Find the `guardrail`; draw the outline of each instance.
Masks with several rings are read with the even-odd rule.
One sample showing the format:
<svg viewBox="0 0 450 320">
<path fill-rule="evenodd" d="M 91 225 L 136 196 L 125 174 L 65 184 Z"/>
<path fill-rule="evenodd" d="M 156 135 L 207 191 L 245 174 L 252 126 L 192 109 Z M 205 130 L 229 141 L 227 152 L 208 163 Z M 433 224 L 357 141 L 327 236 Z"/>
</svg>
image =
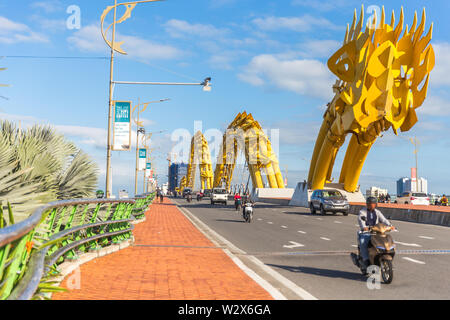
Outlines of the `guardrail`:
<svg viewBox="0 0 450 320">
<path fill-rule="evenodd" d="M 108 245 L 122 242 L 131 238 L 133 226 L 131 222 L 144 218 L 146 210 L 156 196 L 152 193 L 138 196 L 134 199 L 93 199 L 67 200 L 50 203 L 35 210 L 29 218 L 18 223 L 2 228 L 3 220 L 1 216 L 0 235 L 0 300 L 26 300 L 34 298 L 43 298 L 47 292 L 51 292 L 56 289 L 49 284 L 42 282 L 43 278 L 57 274 L 57 265 L 65 261 L 77 259 L 78 254 L 99 249 Z"/>
</svg>

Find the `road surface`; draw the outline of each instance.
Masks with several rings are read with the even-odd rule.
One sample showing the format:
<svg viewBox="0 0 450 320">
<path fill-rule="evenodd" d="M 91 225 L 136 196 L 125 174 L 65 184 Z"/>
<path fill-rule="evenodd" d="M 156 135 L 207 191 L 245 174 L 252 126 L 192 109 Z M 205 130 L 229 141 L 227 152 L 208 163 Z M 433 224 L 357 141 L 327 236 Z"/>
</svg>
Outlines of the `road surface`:
<svg viewBox="0 0 450 320">
<path fill-rule="evenodd" d="M 229 201 L 229 206 L 219 205 L 211 206 L 208 200 L 188 202 L 179 198 L 174 202 L 199 219 L 210 228 L 249 256 L 253 256 L 318 299 L 450 299 L 450 228 L 446 227 L 399 221 L 392 221 L 399 231 L 391 233 L 397 245 L 397 254 L 394 260 L 394 281 L 388 285 L 382 284 L 380 289 L 368 289 L 366 279 L 353 264 L 348 253 L 356 250 L 356 233 L 358 229 L 356 216 L 330 215 L 323 216 L 317 215 L 312 216 L 308 209 L 267 204 L 256 204 L 253 223 L 245 223 L 240 213 L 237 213 Z M 445 250 L 440 253 L 433 250 Z"/>
</svg>

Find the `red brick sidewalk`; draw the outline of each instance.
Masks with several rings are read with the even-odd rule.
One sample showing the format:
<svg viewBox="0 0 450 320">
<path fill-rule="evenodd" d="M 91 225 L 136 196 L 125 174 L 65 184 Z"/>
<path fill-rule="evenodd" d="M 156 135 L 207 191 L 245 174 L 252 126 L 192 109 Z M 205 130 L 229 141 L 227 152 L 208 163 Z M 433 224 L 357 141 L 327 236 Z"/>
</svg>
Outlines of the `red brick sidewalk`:
<svg viewBox="0 0 450 320">
<path fill-rule="evenodd" d="M 167 197 L 161 205 L 158 200 L 152 205 L 146 215 L 146 221 L 135 226 L 134 235 L 136 240 L 134 245 L 115 253 L 91 261 L 80 266 L 81 282 L 81 289 L 52 295 L 54 300 L 94 300 L 98 299 L 115 300 L 128 299 L 151 300 L 155 299 L 186 300 L 220 299 L 227 300 L 266 300 L 273 299 L 270 295 L 240 269 L 234 263 L 221 249 L 216 247 L 199 231 L 190 222 Z M 65 279 L 61 285 L 67 288 Z"/>
</svg>

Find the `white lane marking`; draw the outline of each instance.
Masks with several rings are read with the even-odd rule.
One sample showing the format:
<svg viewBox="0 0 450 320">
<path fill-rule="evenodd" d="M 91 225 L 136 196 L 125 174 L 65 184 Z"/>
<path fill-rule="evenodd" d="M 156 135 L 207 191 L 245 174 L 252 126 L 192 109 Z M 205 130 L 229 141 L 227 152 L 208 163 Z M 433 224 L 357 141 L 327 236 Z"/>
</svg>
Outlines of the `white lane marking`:
<svg viewBox="0 0 450 320">
<path fill-rule="evenodd" d="M 273 224 L 273 222 L 266 222 L 269 224 Z"/>
<path fill-rule="evenodd" d="M 418 247 L 422 247 L 421 245 L 412 243 L 407 243 L 396 241 L 394 242 L 397 244 L 403 245 L 405 246 Z"/>
<path fill-rule="evenodd" d="M 357 248 L 357 245 L 353 245 L 351 246 Z"/>
<path fill-rule="evenodd" d="M 272 209 L 272 211 L 276 211 L 276 209 Z"/>
<path fill-rule="evenodd" d="M 290 245 L 283 245 L 284 248 L 288 248 L 290 249 L 300 247 L 304 247 L 304 245 L 293 241 L 290 241 L 288 242 L 292 244 Z"/>
<path fill-rule="evenodd" d="M 251 278 L 267 291 L 275 300 L 287 300 L 287 298 L 276 288 L 254 271 L 248 267 L 230 251 L 246 254 L 246 252 L 240 249 L 217 233 L 204 223 L 187 209 L 181 207 L 176 203 L 178 208 L 188 220 L 190 220 L 198 230 L 209 239 L 217 246 L 220 246 L 219 242 L 223 243 L 230 249 L 223 249 L 224 252 L 231 258 L 233 262 Z M 251 260 L 267 273 L 271 272 L 272 276 L 289 288 L 303 299 L 314 300 L 319 300 L 306 291 L 267 266 L 255 257 L 253 256 L 247 256 Z"/>
<path fill-rule="evenodd" d="M 355 226 L 359 227 L 359 224 L 355 224 Z"/>
<path fill-rule="evenodd" d="M 419 236 L 419 238 L 431 240 L 432 240 L 436 239 L 434 237 L 424 236 Z"/>
<path fill-rule="evenodd" d="M 295 283 L 283 276 L 254 256 L 248 255 L 247 258 L 259 267 L 259 269 L 264 271 L 289 289 L 301 298 L 305 300 L 320 300 Z M 177 206 L 192 223 L 198 228 L 199 224 L 203 229 L 199 230 L 217 246 L 220 246 L 219 241 L 226 244 L 234 252 L 239 252 L 245 256 L 246 252 L 240 249 L 214 231 L 193 214 L 186 208 L 179 207 L 179 204 L 174 201 L 177 205 Z M 224 249 L 228 256 L 233 258 L 234 263 L 239 263 L 239 267 L 274 297 L 274 299 L 281 300 L 287 300 L 287 298 L 277 289 L 251 269 L 243 264 L 241 260 L 231 253 L 228 249 Z M 206 229 L 209 232 L 205 232 Z"/>
<path fill-rule="evenodd" d="M 419 264 L 426 264 L 425 262 L 417 260 L 407 257 L 401 257 L 404 259 L 411 262 Z"/>
<path fill-rule="evenodd" d="M 334 221 L 334 223 L 341 224 L 343 223 L 339 221 Z"/>
<path fill-rule="evenodd" d="M 281 228 L 287 229 L 287 226 L 281 226 Z"/>
<path fill-rule="evenodd" d="M 256 219 L 259 221 L 262 221 L 262 219 L 260 218 Z"/>
<path fill-rule="evenodd" d="M 306 232 L 299 230 L 298 233 L 305 234 L 306 234 Z"/>
<path fill-rule="evenodd" d="M 324 220 L 321 218 L 315 218 L 318 220 Z"/>
<path fill-rule="evenodd" d="M 330 241 L 330 239 L 325 237 L 321 237 L 319 238 L 326 241 Z"/>
</svg>

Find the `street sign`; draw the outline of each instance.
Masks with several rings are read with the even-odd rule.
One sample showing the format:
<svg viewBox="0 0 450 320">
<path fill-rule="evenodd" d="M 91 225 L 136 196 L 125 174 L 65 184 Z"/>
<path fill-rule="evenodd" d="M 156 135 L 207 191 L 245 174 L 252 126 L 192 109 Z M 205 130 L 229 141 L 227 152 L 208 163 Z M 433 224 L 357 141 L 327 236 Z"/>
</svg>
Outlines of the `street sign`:
<svg viewBox="0 0 450 320">
<path fill-rule="evenodd" d="M 131 101 L 113 101 L 114 106 L 113 129 L 113 138 L 112 151 L 131 151 Z"/>
<path fill-rule="evenodd" d="M 145 177 L 149 178 L 151 177 L 153 172 L 152 173 L 151 167 L 151 163 L 147 163 L 146 168 Z"/>
<path fill-rule="evenodd" d="M 139 151 L 139 157 L 138 166 L 138 170 L 141 171 L 146 169 L 147 149 L 143 148 L 142 148 L 140 148 Z"/>
</svg>

